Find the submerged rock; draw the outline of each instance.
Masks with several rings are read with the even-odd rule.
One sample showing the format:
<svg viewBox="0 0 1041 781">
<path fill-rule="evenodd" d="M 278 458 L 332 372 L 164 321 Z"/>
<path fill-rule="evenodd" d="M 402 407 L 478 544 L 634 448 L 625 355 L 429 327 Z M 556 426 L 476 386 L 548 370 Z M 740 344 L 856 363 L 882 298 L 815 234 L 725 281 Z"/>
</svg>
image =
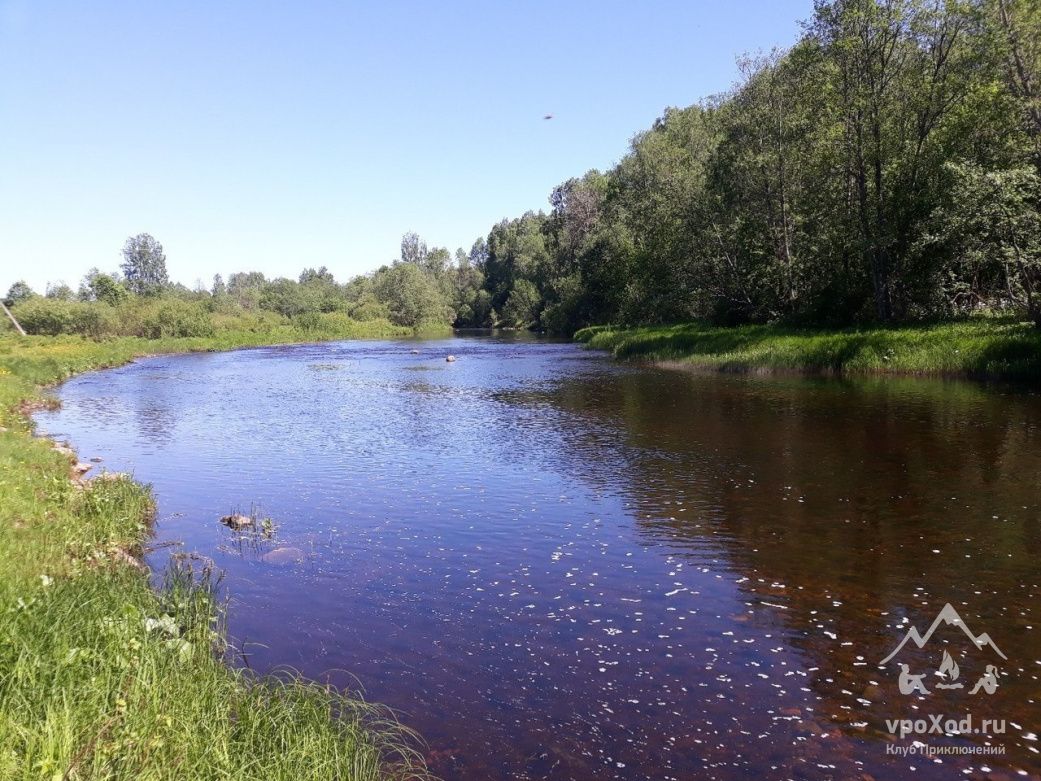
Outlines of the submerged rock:
<svg viewBox="0 0 1041 781">
<path fill-rule="evenodd" d="M 220 521 L 231 528 L 238 530 L 251 526 L 254 523 L 251 517 L 240 514 L 232 514 L 221 517 Z"/>
<path fill-rule="evenodd" d="M 261 556 L 261 561 L 270 564 L 283 566 L 302 562 L 305 558 L 304 553 L 301 549 L 293 547 L 281 547 L 270 551 Z"/>
<path fill-rule="evenodd" d="M 445 358 L 446 362 L 455 362 L 457 358 L 453 355 L 449 355 Z"/>
</svg>

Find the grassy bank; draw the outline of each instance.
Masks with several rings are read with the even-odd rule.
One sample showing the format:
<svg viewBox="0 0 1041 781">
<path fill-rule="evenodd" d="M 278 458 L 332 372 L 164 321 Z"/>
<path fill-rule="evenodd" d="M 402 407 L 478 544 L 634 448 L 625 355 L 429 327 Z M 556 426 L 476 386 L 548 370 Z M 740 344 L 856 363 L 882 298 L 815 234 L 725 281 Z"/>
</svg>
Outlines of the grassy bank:
<svg viewBox="0 0 1041 781">
<path fill-rule="evenodd" d="M 125 478 L 83 482 L 73 479 L 71 455 L 32 435 L 25 406 L 41 402 L 40 387 L 81 371 L 121 364 L 141 354 L 249 346 L 273 341 L 270 335 L 223 333 L 219 338 L 155 340 L 125 339 L 97 342 L 67 337 L 0 338 L 0 620 L 0 779 L 378 779 L 422 776 L 422 759 L 411 747 L 417 743 L 379 709 L 320 686 L 289 678 L 265 679 L 225 664 L 220 608 L 207 586 L 206 572 L 182 570 L 168 572 L 165 586 L 155 591 L 136 559 L 148 537 L 153 504 L 148 489 Z M 279 341 L 309 340 L 311 334 L 286 332 Z"/>
<path fill-rule="evenodd" d="M 996 319 L 981 319 L 940 325 L 837 330 L 803 329 L 761 325 L 722 327 L 698 323 L 640 328 L 590 327 L 577 332 L 574 337 L 594 348 L 609 350 L 618 358 L 680 363 L 723 371 L 751 371 L 762 370 L 862 374 L 883 373 L 954 376 L 1025 381 L 1041 380 L 1041 332 L 1028 324 Z"/>
</svg>

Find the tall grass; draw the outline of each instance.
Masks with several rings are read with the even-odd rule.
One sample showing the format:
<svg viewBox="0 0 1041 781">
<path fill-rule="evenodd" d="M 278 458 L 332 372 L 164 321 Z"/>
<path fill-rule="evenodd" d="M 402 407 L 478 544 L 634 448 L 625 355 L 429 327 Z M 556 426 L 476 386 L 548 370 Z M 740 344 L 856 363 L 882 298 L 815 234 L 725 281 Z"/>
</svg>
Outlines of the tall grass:
<svg viewBox="0 0 1041 781">
<path fill-rule="evenodd" d="M 592 327 L 577 332 L 574 337 L 594 348 L 610 350 L 616 357 L 674 362 L 727 371 L 776 370 L 858 374 L 887 373 L 975 377 L 1027 381 L 1041 380 L 1041 332 L 1029 324 L 994 318 L 982 318 L 960 322 L 917 326 L 836 330 L 787 328 L 782 326 L 756 325 L 721 327 L 698 323 L 638 328 Z"/>
<path fill-rule="evenodd" d="M 0 640 L 0 779 L 340 779 L 344 781 L 425 777 L 417 739 L 380 708 L 343 693 L 290 676 L 266 678 L 224 664 L 227 650 L 221 608 L 211 589 L 212 573 L 181 568 L 168 571 L 163 587 L 154 590 L 135 559 L 148 536 L 153 503 L 148 489 L 127 479 L 97 480 L 82 485 L 70 480 L 69 457 L 53 450 L 48 442 L 33 438 L 20 406 L 38 399 L 38 386 L 83 370 L 118 364 L 144 352 L 219 348 L 255 342 L 225 333 L 220 340 L 182 339 L 157 342 L 127 339 L 99 342 L 73 338 L 0 339 Z"/>
</svg>

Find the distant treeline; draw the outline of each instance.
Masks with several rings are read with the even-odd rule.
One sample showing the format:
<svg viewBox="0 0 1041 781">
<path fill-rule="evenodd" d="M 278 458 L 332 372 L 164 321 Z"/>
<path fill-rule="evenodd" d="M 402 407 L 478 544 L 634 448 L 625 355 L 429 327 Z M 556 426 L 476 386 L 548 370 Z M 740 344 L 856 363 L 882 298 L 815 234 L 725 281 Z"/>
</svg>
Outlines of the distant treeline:
<svg viewBox="0 0 1041 781">
<path fill-rule="evenodd" d="M 211 336 L 222 331 L 267 332 L 284 327 L 327 335 L 379 335 L 409 329 L 414 331 L 445 330 L 454 323 L 475 320 L 469 305 L 489 297 L 480 290 L 482 278 L 462 255 L 454 262 L 446 249 L 428 249 L 413 233 L 403 237 L 401 259 L 372 273 L 339 284 L 325 267 L 304 269 L 296 280 L 284 278 L 268 279 L 260 272 L 233 273 L 225 280 L 218 273 L 209 286 L 199 284 L 195 289 L 169 282 L 163 246 L 147 233 L 127 238 L 120 271 L 108 274 L 92 268 L 75 291 L 65 283 L 50 285 L 42 296 L 21 281 L 11 286 L 5 300 L 25 330 L 32 334 L 80 334 L 93 337 L 126 336 L 154 338 Z M 488 308 L 480 322 L 493 324 Z"/>
<path fill-rule="evenodd" d="M 630 152 L 609 172 L 590 171 L 553 189 L 549 210 L 498 223 L 468 251 L 428 247 L 414 234 L 405 235 L 399 261 L 340 285 L 325 268 L 305 270 L 297 280 L 268 280 L 256 272 L 215 279 L 210 290 L 192 291 L 157 278 L 143 284 L 133 262 L 147 266 L 149 236 L 129 240 L 122 275 L 89 274 L 78 294 L 63 285 L 46 292 L 53 301 L 101 301 L 118 310 L 132 297 L 178 300 L 231 316 L 317 317 L 334 313 L 353 320 L 386 320 L 400 327 L 499 325 L 567 332 L 594 323 L 650 324 L 700 319 L 721 323 L 778 322 L 830 325 L 939 319 L 987 310 L 1026 316 L 1041 327 L 1041 3 L 1031 0 L 819 0 L 800 41 L 791 49 L 741 61 L 742 83 L 729 93 L 685 109 L 671 109 L 632 141 Z M 16 284 L 8 296 L 30 330 L 55 307 Z"/>
</svg>

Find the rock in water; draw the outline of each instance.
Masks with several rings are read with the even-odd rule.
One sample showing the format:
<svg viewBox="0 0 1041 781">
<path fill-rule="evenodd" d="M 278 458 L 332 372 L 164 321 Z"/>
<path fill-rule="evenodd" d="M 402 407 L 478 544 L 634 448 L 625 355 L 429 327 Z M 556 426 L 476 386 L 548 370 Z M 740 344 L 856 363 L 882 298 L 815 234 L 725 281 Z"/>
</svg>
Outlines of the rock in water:
<svg viewBox="0 0 1041 781">
<path fill-rule="evenodd" d="M 260 560 L 265 563 L 282 566 L 294 564 L 302 562 L 305 559 L 303 551 L 298 548 L 292 547 L 280 547 L 272 550 L 262 556 Z"/>
<path fill-rule="evenodd" d="M 250 517 L 240 514 L 233 514 L 225 516 L 220 519 L 222 523 L 233 529 L 238 530 L 251 526 L 253 522 Z"/>
<path fill-rule="evenodd" d="M 455 362 L 457 358 L 453 355 L 449 355 L 445 358 L 446 362 Z"/>
</svg>

